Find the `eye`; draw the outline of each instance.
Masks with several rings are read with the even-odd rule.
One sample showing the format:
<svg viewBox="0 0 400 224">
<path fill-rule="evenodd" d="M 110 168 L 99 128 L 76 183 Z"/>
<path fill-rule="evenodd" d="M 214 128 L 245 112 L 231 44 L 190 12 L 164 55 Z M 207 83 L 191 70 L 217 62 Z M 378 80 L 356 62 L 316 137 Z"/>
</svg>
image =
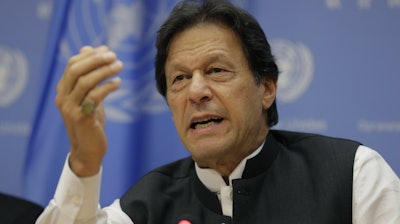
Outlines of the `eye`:
<svg viewBox="0 0 400 224">
<path fill-rule="evenodd" d="M 214 68 L 213 67 L 212 72 L 217 73 L 221 72 L 224 70 L 220 68 Z"/>
<path fill-rule="evenodd" d="M 223 68 L 213 67 L 215 68 L 211 68 L 207 73 L 207 74 L 218 73 L 226 71 L 227 70 L 221 69 Z"/>
<path fill-rule="evenodd" d="M 180 75 L 178 75 L 174 78 L 173 83 L 184 80 L 185 76 L 182 74 Z"/>
</svg>

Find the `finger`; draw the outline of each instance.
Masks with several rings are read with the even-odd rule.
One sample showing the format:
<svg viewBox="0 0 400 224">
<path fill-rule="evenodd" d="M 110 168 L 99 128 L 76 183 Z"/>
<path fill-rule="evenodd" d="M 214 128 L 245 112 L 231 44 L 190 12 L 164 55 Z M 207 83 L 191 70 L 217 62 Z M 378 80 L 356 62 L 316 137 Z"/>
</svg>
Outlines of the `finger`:
<svg viewBox="0 0 400 224">
<path fill-rule="evenodd" d="M 72 66 L 72 64 L 76 63 L 76 62 L 81 60 L 86 57 L 87 57 L 91 54 L 94 54 L 95 52 L 94 48 L 90 46 L 85 46 L 80 49 L 80 53 L 71 57 L 68 61 L 67 65 L 64 70 L 64 73 L 58 83 L 57 88 L 57 93 L 62 94 L 65 92 L 67 92 L 70 90 L 67 90 L 69 85 L 66 85 L 66 83 L 65 79 L 67 76 L 67 74 L 68 68 Z"/>
<path fill-rule="evenodd" d="M 108 50 L 108 48 L 104 46 L 94 49 L 86 48 L 82 49 L 82 53 L 74 56 L 69 60 L 68 64 L 65 69 L 63 77 L 60 81 L 58 86 L 58 90 L 60 94 L 68 94 L 72 90 L 80 76 L 82 76 L 91 71 L 94 70 L 103 65 L 111 63 L 116 60 L 116 56 L 114 52 Z"/>
<path fill-rule="evenodd" d="M 76 102 L 76 104 L 80 104 L 86 97 L 87 93 L 93 89 L 102 82 L 107 79 L 119 73 L 122 69 L 123 65 L 121 61 L 115 61 L 115 62 L 109 65 L 105 65 L 96 70 L 93 71 L 85 75 L 80 77 L 70 95 L 70 100 Z"/>
<path fill-rule="evenodd" d="M 75 55 L 69 59 L 69 62 L 74 63 L 83 59 L 84 58 L 97 53 L 102 52 L 106 52 L 111 50 L 107 47 L 108 46 L 103 45 L 102 46 L 96 47 L 95 48 L 90 46 L 84 46 L 80 49 L 78 54 Z"/>
<path fill-rule="evenodd" d="M 66 93 L 70 92 L 74 87 L 77 81 L 80 77 L 85 75 L 90 72 L 97 69 L 102 66 L 113 62 L 116 60 L 116 56 L 114 52 L 106 50 L 107 51 L 102 51 L 105 49 L 101 49 L 97 51 L 91 51 L 86 54 L 79 55 L 80 57 L 73 58 L 72 60 L 77 60 L 76 62 L 72 62 L 67 68 L 65 75 L 65 89 L 64 89 Z"/>
<path fill-rule="evenodd" d="M 77 63 L 81 62 L 82 60 L 87 59 L 91 57 L 96 55 L 96 54 L 108 52 L 110 51 L 107 46 L 102 46 L 94 48 L 90 46 L 85 46 L 80 49 L 79 53 L 71 57 L 68 61 L 68 63 L 65 70 L 67 70 L 71 67 Z"/>
<path fill-rule="evenodd" d="M 91 90 L 86 96 L 82 103 L 78 106 L 72 106 L 70 102 L 62 107 L 67 110 L 71 117 L 75 120 L 79 120 L 83 117 L 91 116 L 95 113 L 103 113 L 102 108 L 99 110 L 98 106 L 102 104 L 102 102 L 106 96 L 120 87 L 121 83 L 121 78 L 117 77 Z"/>
<path fill-rule="evenodd" d="M 82 54 L 83 53 L 88 52 L 94 49 L 92 46 L 83 46 L 80 50 L 79 52 Z"/>
<path fill-rule="evenodd" d="M 96 106 L 102 103 L 105 98 L 106 97 L 112 92 L 119 88 L 122 82 L 120 78 L 118 77 L 116 77 L 109 81 L 108 81 L 101 85 L 91 90 L 86 96 L 86 98 L 92 100 Z"/>
</svg>

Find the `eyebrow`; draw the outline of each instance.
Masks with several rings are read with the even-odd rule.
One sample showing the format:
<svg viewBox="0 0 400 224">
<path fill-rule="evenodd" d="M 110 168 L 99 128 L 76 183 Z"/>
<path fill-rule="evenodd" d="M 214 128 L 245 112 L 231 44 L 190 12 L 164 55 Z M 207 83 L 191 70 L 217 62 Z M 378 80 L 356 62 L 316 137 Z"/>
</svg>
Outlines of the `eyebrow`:
<svg viewBox="0 0 400 224">
<path fill-rule="evenodd" d="M 233 67 L 234 65 L 235 64 L 230 61 L 230 56 L 229 58 L 226 54 L 220 53 L 213 53 L 205 59 L 203 63 L 206 64 L 210 64 L 216 61 L 221 61 L 225 64 L 230 67 Z M 176 63 L 177 60 L 174 60 L 168 67 L 173 69 L 171 70 L 185 70 L 186 68 L 180 63 Z"/>
</svg>

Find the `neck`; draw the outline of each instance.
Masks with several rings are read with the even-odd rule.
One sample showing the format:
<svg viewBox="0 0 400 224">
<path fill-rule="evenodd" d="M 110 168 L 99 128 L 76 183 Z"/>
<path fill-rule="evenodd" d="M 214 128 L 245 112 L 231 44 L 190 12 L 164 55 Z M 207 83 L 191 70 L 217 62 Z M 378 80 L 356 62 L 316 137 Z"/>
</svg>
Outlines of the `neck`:
<svg viewBox="0 0 400 224">
<path fill-rule="evenodd" d="M 226 183 L 227 182 L 229 181 L 229 177 L 231 174 L 236 168 L 240 163 L 241 161 L 250 155 L 255 151 L 258 149 L 265 139 L 266 134 L 262 136 L 256 141 L 254 141 L 254 144 L 251 148 L 250 146 L 248 151 L 244 150 L 240 153 L 239 154 L 236 150 L 236 153 L 231 153 L 230 155 L 226 155 L 222 158 L 217 159 L 213 158 L 208 160 L 198 161 L 195 160 L 199 167 L 202 168 L 207 168 L 212 169 L 216 171 L 222 176 Z"/>
<path fill-rule="evenodd" d="M 213 163 L 209 163 L 208 161 L 207 165 L 204 164 L 200 162 L 197 162 L 198 166 L 201 168 L 205 168 L 212 169 L 218 172 L 224 179 L 225 180 L 229 180 L 229 176 L 242 160 L 244 157 L 241 159 L 234 160 L 220 161 L 216 161 Z"/>
<path fill-rule="evenodd" d="M 256 148 L 241 156 L 236 156 L 231 159 L 232 160 L 226 159 L 222 161 L 214 161 L 214 163 L 210 163 L 210 160 L 206 165 L 199 163 L 197 163 L 200 168 L 205 168 L 212 169 L 218 172 L 227 184 L 229 183 L 229 178 L 232 173 L 244 159 L 253 153 L 260 147 L 261 143 L 259 144 L 257 148 Z"/>
</svg>

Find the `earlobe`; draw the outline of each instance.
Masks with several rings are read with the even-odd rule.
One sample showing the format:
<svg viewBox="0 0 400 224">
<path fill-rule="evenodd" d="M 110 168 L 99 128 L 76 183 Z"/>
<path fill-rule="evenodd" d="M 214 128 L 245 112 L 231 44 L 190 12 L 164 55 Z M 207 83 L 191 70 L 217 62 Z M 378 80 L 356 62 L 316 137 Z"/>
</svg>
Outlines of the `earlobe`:
<svg viewBox="0 0 400 224">
<path fill-rule="evenodd" d="M 266 110 L 272 105 L 275 100 L 276 96 L 277 86 L 277 82 L 274 80 L 263 79 L 262 81 L 262 85 L 264 85 L 264 91 L 263 104 L 263 108 Z"/>
</svg>

